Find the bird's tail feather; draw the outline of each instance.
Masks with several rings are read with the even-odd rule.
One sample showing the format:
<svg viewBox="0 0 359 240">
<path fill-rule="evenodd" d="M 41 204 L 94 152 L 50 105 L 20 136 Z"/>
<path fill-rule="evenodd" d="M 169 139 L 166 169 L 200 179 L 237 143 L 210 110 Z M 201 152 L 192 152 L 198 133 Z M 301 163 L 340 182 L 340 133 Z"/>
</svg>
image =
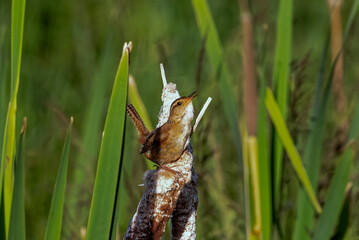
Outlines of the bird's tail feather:
<svg viewBox="0 0 359 240">
<path fill-rule="evenodd" d="M 149 132 L 142 120 L 140 116 L 132 104 L 129 104 L 126 109 L 126 110 L 129 115 L 139 134 L 139 142 L 142 144 L 144 144 L 148 135 L 149 135 Z"/>
</svg>

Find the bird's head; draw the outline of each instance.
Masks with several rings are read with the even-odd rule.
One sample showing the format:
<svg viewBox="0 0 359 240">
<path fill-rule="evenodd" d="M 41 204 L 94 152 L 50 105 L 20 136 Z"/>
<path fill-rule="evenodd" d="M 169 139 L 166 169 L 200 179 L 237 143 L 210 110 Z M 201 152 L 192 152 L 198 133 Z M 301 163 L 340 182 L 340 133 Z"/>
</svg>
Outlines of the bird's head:
<svg viewBox="0 0 359 240">
<path fill-rule="evenodd" d="M 187 121 L 191 122 L 193 118 L 194 112 L 193 106 L 192 102 L 193 98 L 197 96 L 197 92 L 193 92 L 188 96 L 179 98 L 174 101 L 171 106 L 170 112 L 169 121 L 173 123 L 177 123 L 183 121 Z"/>
</svg>

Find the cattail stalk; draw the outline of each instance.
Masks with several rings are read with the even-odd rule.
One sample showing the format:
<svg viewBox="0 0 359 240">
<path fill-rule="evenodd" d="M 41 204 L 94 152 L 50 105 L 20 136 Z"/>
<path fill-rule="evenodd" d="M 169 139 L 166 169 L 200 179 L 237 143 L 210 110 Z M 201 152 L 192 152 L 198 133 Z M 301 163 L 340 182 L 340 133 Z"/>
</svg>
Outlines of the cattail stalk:
<svg viewBox="0 0 359 240">
<path fill-rule="evenodd" d="M 343 149 L 347 138 L 348 126 L 348 121 L 346 113 L 347 107 L 347 101 L 343 87 L 344 77 L 343 45 L 342 32 L 341 10 L 342 0 L 328 0 L 328 4 L 330 13 L 331 31 L 331 47 L 332 63 L 338 57 L 337 63 L 336 63 L 333 76 L 333 82 L 332 89 L 335 101 L 335 105 L 337 114 L 340 117 L 339 122 L 339 126 L 337 130 L 333 148 L 337 149 L 336 154 L 340 153 Z"/>
<path fill-rule="evenodd" d="M 144 178 L 145 182 L 145 191 L 141 199 L 136 212 L 132 218 L 126 233 L 124 239 L 160 239 L 165 229 L 168 220 L 171 219 L 171 229 L 172 239 L 196 239 L 196 226 L 195 224 L 197 215 L 198 197 L 197 186 L 198 178 L 193 169 L 193 151 L 190 142 L 181 157 L 177 161 L 166 164 L 166 169 L 160 168 L 153 170 L 147 171 Z M 169 83 L 165 80 L 165 74 L 161 63 L 161 70 L 164 87 L 163 86 L 162 97 L 163 105 L 160 112 L 157 128 L 163 125 L 168 119 L 170 112 L 170 107 L 173 101 L 180 97 L 175 84 Z"/>
<path fill-rule="evenodd" d="M 247 159 L 244 161 L 248 161 L 247 165 L 250 174 L 251 180 L 246 181 L 247 183 L 252 182 L 251 186 L 244 186 L 251 189 L 253 204 L 251 207 L 254 211 L 254 220 L 249 232 L 249 226 L 247 226 L 247 237 L 252 236 L 257 239 L 259 239 L 262 233 L 261 206 L 259 179 L 257 140 L 257 108 L 258 104 L 257 95 L 257 87 L 255 75 L 255 59 L 253 39 L 253 26 L 250 12 L 247 0 L 240 0 L 239 2 L 241 9 L 241 22 L 243 33 L 242 61 L 243 67 L 243 90 L 244 114 L 247 132 L 245 131 L 244 141 L 246 142 L 245 147 L 247 147 Z M 251 225 L 250 217 L 247 217 L 246 225 Z M 249 202 L 250 200 L 247 195 L 246 201 Z"/>
<path fill-rule="evenodd" d="M 343 45 L 342 38 L 342 31 L 341 10 L 342 0 L 329 0 L 328 2 L 330 14 L 331 28 L 331 48 L 332 62 L 334 62 L 339 53 L 339 57 L 336 64 L 334 72 L 333 81 L 333 86 L 332 90 L 334 95 L 336 107 L 338 114 L 342 114 L 345 110 L 347 105 L 345 96 L 343 88 L 343 73 L 344 75 L 343 66 L 343 60 L 342 43 Z"/>
</svg>

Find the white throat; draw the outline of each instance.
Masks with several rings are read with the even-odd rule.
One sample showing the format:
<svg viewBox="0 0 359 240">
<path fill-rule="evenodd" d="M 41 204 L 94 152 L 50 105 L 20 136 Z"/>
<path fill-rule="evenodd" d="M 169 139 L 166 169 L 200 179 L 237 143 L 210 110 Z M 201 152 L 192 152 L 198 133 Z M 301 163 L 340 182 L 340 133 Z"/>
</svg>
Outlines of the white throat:
<svg viewBox="0 0 359 240">
<path fill-rule="evenodd" d="M 186 112 L 181 121 L 182 124 L 185 125 L 191 125 L 192 120 L 194 116 L 194 110 L 192 102 L 191 103 L 190 102 L 186 108 Z"/>
</svg>

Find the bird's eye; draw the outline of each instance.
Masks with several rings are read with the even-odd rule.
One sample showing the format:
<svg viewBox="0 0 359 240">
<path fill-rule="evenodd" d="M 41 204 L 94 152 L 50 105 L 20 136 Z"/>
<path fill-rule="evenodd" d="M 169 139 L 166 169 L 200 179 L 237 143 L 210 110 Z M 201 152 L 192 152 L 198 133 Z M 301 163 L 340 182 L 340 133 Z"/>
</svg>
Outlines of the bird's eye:
<svg viewBox="0 0 359 240">
<path fill-rule="evenodd" d="M 181 102 L 177 102 L 177 106 L 179 106 L 183 104 Z"/>
</svg>

